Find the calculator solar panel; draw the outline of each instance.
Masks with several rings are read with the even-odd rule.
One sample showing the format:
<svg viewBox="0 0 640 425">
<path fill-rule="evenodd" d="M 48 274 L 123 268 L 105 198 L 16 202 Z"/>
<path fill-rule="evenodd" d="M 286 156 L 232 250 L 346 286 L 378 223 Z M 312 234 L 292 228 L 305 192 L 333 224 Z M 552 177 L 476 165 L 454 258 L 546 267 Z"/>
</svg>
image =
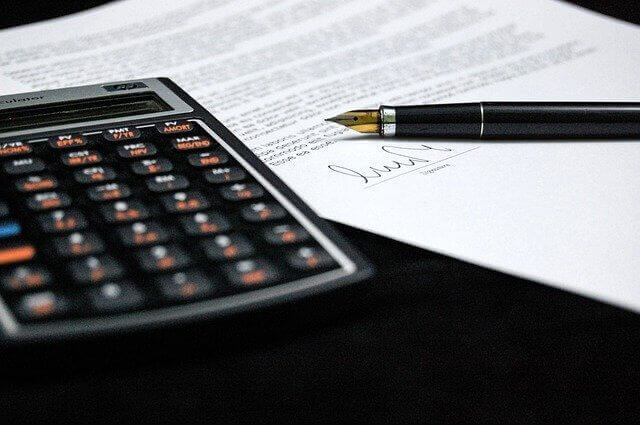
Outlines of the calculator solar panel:
<svg viewBox="0 0 640 425">
<path fill-rule="evenodd" d="M 0 97 L 0 284 L 0 338 L 9 341 L 51 339 L 162 325 L 237 312 L 318 292 L 363 279 L 371 274 L 371 267 L 330 226 L 319 218 L 219 122 L 168 79 L 160 78 L 80 87 Z"/>
</svg>

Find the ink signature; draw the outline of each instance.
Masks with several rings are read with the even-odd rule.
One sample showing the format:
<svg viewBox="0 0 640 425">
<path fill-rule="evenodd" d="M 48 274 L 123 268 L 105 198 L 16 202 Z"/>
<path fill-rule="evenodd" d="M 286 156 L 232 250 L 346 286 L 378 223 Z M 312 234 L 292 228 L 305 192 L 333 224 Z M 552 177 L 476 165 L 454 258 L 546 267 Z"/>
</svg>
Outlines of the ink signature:
<svg viewBox="0 0 640 425">
<path fill-rule="evenodd" d="M 339 165 L 329 165 L 328 168 L 335 172 L 360 179 L 366 184 L 372 179 L 383 177 L 387 173 L 391 173 L 402 168 L 413 167 L 419 164 L 432 162 L 431 160 L 420 156 L 413 152 L 423 152 L 434 151 L 449 152 L 453 150 L 449 148 L 436 148 L 423 144 L 413 147 L 409 147 L 389 145 L 385 145 L 381 147 L 383 151 L 391 155 L 403 158 L 399 160 L 392 160 L 388 165 L 384 165 L 377 167 L 372 166 L 366 167 L 366 171 L 360 171 Z"/>
</svg>

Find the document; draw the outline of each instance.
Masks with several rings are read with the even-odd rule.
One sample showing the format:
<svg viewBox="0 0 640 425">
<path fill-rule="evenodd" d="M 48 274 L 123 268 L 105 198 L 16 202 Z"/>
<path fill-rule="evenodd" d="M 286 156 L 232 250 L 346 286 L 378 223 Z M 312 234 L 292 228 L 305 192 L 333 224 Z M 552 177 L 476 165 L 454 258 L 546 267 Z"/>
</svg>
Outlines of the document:
<svg viewBox="0 0 640 425">
<path fill-rule="evenodd" d="M 571 100 L 580 101 L 640 101 L 640 31 L 637 27 L 554 0 L 294 0 L 268 1 L 194 0 L 178 2 L 166 0 L 126 0 L 71 16 L 0 32 L 0 94 L 154 76 L 170 76 L 238 135 L 267 164 L 324 217 L 454 257 L 640 311 L 640 143 L 633 141 L 484 142 L 457 140 L 422 140 L 382 139 L 351 133 L 322 119 L 350 109 L 433 102 Z"/>
</svg>

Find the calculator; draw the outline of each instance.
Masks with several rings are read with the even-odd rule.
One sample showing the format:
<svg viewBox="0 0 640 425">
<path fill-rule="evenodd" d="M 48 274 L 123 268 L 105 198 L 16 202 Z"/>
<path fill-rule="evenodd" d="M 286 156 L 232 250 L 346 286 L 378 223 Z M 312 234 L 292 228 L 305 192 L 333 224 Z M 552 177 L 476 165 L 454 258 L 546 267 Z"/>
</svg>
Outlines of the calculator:
<svg viewBox="0 0 640 425">
<path fill-rule="evenodd" d="M 223 125 L 168 78 L 156 78 L 0 96 L 0 341 L 34 341 L 103 334 L 160 326 L 236 313 L 284 302 L 370 277 L 372 269 L 359 253 L 321 219 Z"/>
</svg>

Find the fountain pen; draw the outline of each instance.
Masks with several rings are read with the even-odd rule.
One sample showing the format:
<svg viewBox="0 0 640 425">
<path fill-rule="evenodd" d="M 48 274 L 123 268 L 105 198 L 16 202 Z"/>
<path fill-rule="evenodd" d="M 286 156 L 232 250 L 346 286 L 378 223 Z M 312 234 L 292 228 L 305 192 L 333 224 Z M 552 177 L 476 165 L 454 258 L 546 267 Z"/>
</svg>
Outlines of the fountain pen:
<svg viewBox="0 0 640 425">
<path fill-rule="evenodd" d="M 436 104 L 409 106 L 382 106 L 377 110 L 355 110 L 343 113 L 325 120 L 340 124 L 361 133 L 376 133 L 381 136 L 492 139 L 634 138 L 640 136 L 640 103 L 626 103 L 604 102 L 597 103 L 563 102 L 481 102 L 475 103 Z"/>
</svg>

